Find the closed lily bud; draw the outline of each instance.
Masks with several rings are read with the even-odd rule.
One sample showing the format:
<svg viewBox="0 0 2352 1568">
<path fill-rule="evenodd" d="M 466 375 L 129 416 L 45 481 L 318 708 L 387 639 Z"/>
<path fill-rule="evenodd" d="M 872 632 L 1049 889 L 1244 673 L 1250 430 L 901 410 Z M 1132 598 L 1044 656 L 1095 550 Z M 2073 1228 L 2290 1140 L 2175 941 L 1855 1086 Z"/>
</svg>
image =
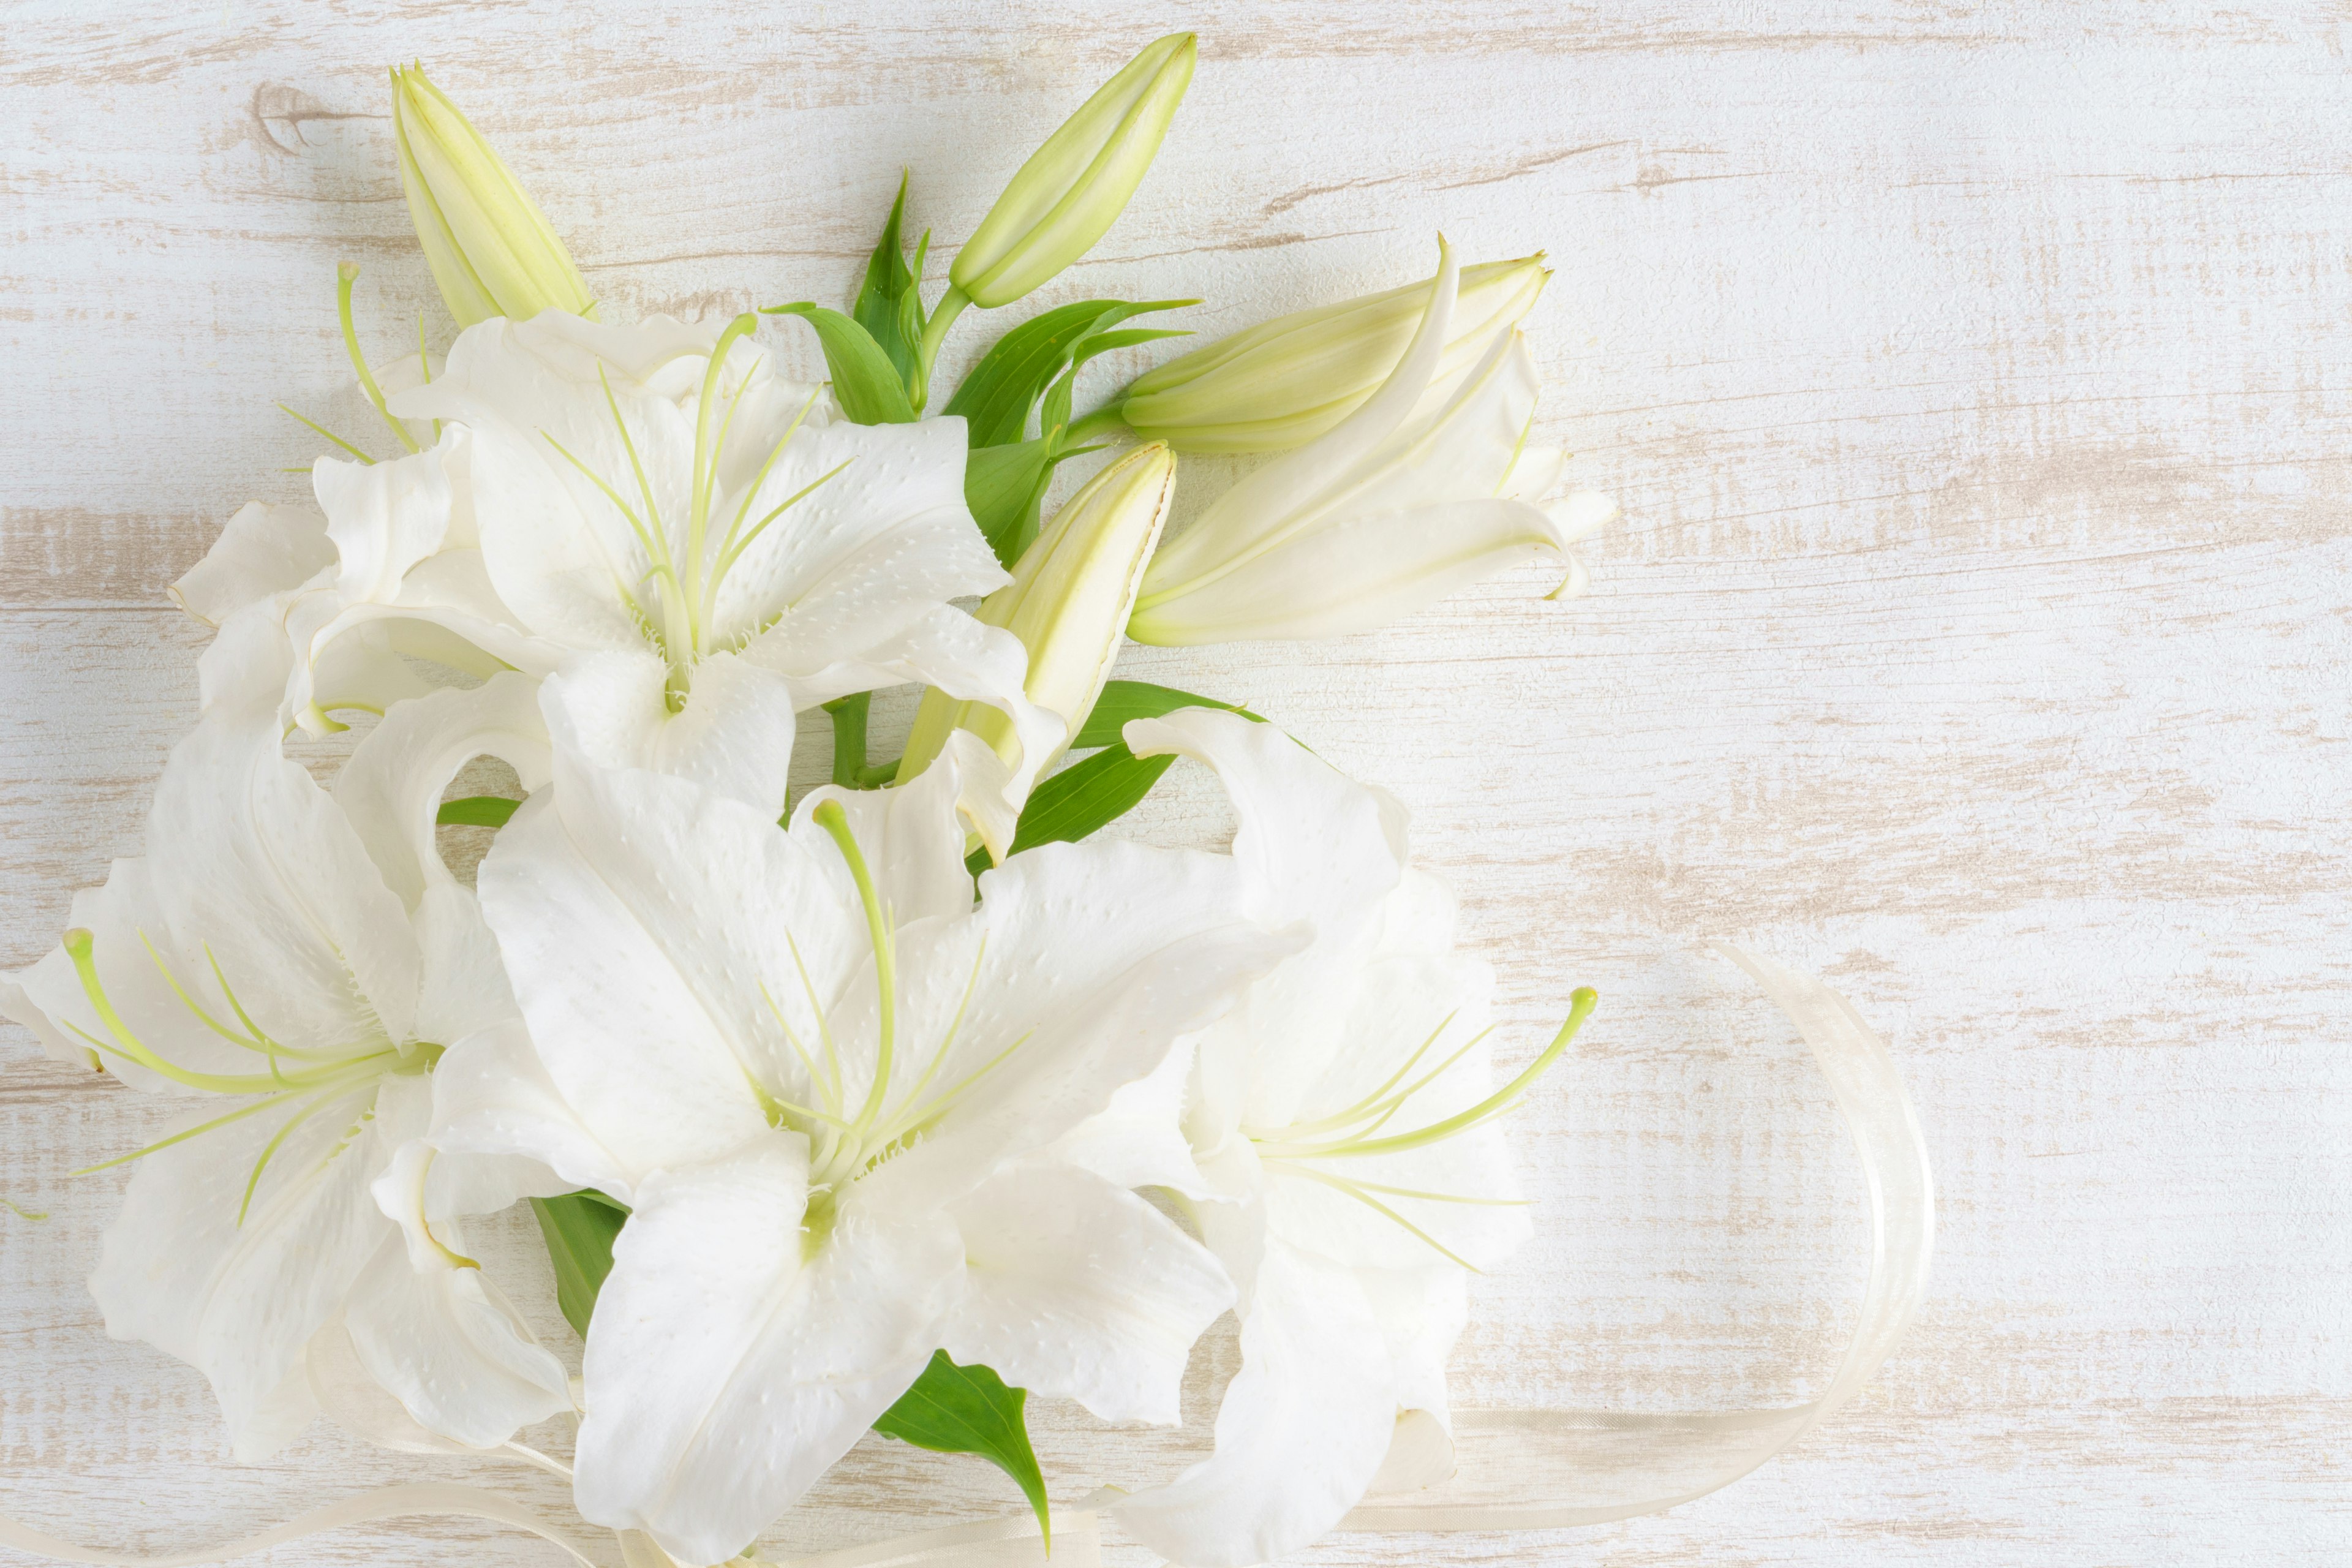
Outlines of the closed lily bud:
<svg viewBox="0 0 2352 1568">
<path fill-rule="evenodd" d="M 953 261 L 950 276 L 954 291 L 979 307 L 992 308 L 1021 299 L 1078 258 L 1107 231 L 1137 189 L 1158 150 L 1192 76 L 1197 50 L 1193 35 L 1177 33 L 1150 44 L 1079 108 L 1024 163 Z"/>
<path fill-rule="evenodd" d="M 1527 558 L 1550 557 L 1562 572 L 1554 598 L 1580 590 L 1583 573 L 1566 547 L 1615 515 L 1608 499 L 1586 492 L 1540 505 L 1564 465 L 1559 452 L 1527 445 L 1538 392 L 1537 371 L 1516 328 L 1497 328 L 1457 383 L 1431 396 L 1449 333 L 1459 274 L 1441 240 L 1442 264 L 1407 353 L 1377 392 L 1322 437 L 1257 468 L 1224 493 L 1152 560 L 1127 631 L 1139 642 L 1171 645 L 1332 637 L 1381 626 Z"/>
<path fill-rule="evenodd" d="M 1396 371 L 1431 301 L 1433 279 L 1286 316 L 1206 345 L 1146 374 L 1129 387 L 1118 414 L 1139 435 L 1166 441 L 1180 451 L 1238 453 L 1286 449 L 1322 436 L 1364 404 Z M 1476 362 L 1498 331 L 1524 319 L 1550 276 L 1540 254 L 1463 269 L 1434 378 L 1440 388 Z"/>
<path fill-rule="evenodd" d="M 1095 477 L 1056 513 L 1014 566 L 1012 583 L 984 599 L 977 614 L 982 623 L 1014 632 L 1029 654 L 1024 695 L 1064 719 L 1066 737 L 1078 731 L 1098 699 L 1114 663 L 1143 576 L 1165 522 L 1173 489 L 1175 458 L 1163 444 L 1152 443 L 1126 453 Z M 985 704 L 955 700 L 935 688 L 925 693 L 900 765 L 898 781 L 911 780 L 939 754 L 954 729 L 971 729 L 1013 763 L 1013 731 L 1003 713 Z M 1034 779 L 1055 760 L 1050 755 L 1021 772 Z"/>
<path fill-rule="evenodd" d="M 526 321 L 551 308 L 593 318 L 594 301 L 563 243 L 497 154 L 446 95 L 415 67 L 391 70 L 395 146 L 401 175 L 415 232 L 446 303 L 462 328 L 499 315 Z"/>
</svg>

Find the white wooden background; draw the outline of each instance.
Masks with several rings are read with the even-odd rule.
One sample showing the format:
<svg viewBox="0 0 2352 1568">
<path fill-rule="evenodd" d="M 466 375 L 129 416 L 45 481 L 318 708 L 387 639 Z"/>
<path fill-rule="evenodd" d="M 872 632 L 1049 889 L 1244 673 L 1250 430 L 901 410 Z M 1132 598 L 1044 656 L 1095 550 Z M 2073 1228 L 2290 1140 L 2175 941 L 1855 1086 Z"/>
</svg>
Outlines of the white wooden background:
<svg viewBox="0 0 2352 1568">
<path fill-rule="evenodd" d="M 1520 1056 L 1584 981 L 1604 1007 L 1519 1134 L 1543 1238 L 1481 1296 L 1457 1363 L 1461 1400 L 1701 1409 L 1801 1398 L 1832 1363 L 1861 1280 L 1861 1196 L 1848 1152 L 1793 1037 L 1695 943 L 1722 934 L 1826 973 L 1892 1040 L 1930 1136 L 1944 1200 L 1933 1293 L 1906 1345 L 1858 1405 L 1758 1476 L 1672 1515 L 1549 1537 L 1333 1538 L 1302 1562 L 1888 1565 L 2340 1563 L 2352 1555 L 2352 1092 L 2347 679 L 2351 670 L 2352 130 L 2343 7 L 2150 3 L 1396 5 L 16 5 L 0 15 L 0 963 L 33 960 L 111 855 L 133 853 L 160 760 L 191 715 L 198 632 L 162 595 L 242 500 L 298 496 L 314 441 L 269 406 L 278 397 L 363 431 L 332 327 L 333 262 L 356 258 L 370 339 L 388 353 L 431 299 L 389 159 L 384 65 L 418 56 L 508 153 L 619 318 L 845 296 L 904 163 L 945 258 L 1032 143 L 1136 46 L 1180 25 L 1201 32 L 1200 75 L 1154 174 L 1102 247 L 1035 300 L 1201 294 L 1205 332 L 1425 273 L 1439 226 L 1476 258 L 1549 248 L 1558 273 L 1530 325 L 1549 387 L 1543 425 L 1623 507 L 1581 603 L 1541 605 L 1534 575 L 1498 582 L 1391 631 L 1330 645 L 1134 653 L 1129 672 L 1247 700 L 1412 805 L 1425 856 L 1461 889 L 1471 937 L 1500 964 Z M 0 1212 L 0 1510 L 112 1547 L 184 1547 L 413 1470 L 321 1430 L 268 1467 L 235 1468 L 202 1380 L 150 1350 L 107 1342 L 81 1285 L 121 1180 L 63 1173 L 152 1136 L 153 1104 L 40 1061 L 16 1029 L 0 1038 L 0 1193 L 47 1221 Z M 861 1451 L 772 1551 L 1007 1506 L 978 1462 Z M 277 1552 L 271 1563 L 553 1563 L 551 1551 L 460 1523 L 414 1539 L 361 1531 Z M 1047 1411 L 1040 1447 L 1061 1496 L 1116 1468 L 1073 1417 Z M 1197 782 L 1152 808 L 1155 835 L 1216 825 Z M 527 1220 L 501 1254 L 541 1292 Z"/>
</svg>

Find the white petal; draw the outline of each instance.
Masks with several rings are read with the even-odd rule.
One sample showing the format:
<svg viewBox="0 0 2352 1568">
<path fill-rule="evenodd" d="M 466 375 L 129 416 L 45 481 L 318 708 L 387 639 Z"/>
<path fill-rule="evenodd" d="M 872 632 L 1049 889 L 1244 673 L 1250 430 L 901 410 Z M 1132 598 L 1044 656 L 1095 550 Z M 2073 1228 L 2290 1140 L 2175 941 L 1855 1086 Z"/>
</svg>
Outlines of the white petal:
<svg viewBox="0 0 2352 1568">
<path fill-rule="evenodd" d="M 93 933 L 92 960 L 105 994 L 136 1041 L 166 1061 L 195 1073 L 253 1075 L 268 1070 L 263 1049 L 235 1045 L 225 1035 L 244 1033 L 239 1006 L 274 1041 L 298 1050 L 370 1051 L 407 1041 L 417 1001 L 420 957 L 406 918 L 348 823 L 304 769 L 279 754 L 276 721 L 266 707 L 253 717 L 212 713 L 173 752 L 151 814 L 147 837 L 158 853 L 141 860 L 116 862 L 106 888 L 76 896 L 74 922 Z M 100 1018 L 62 950 L 14 976 L 24 1001 L 46 1016 L 44 1038 L 127 1052 Z M 160 1079 L 124 1056 L 112 1055 L 129 1083 L 152 1089 Z"/>
<path fill-rule="evenodd" d="M 666 694 L 670 670 L 657 657 L 641 647 L 575 656 L 544 683 L 542 700 L 551 728 L 566 746 L 602 769 L 646 769 L 687 779 L 761 810 L 772 822 L 782 811 L 796 725 L 794 691 L 783 678 L 734 653 L 717 655 L 696 665 L 693 687 L 682 710 L 670 711 Z"/>
<path fill-rule="evenodd" d="M 1274 727 L 1213 710 L 1195 709 L 1129 723 L 1124 735 L 1139 756 L 1177 752 L 1214 766 L 1241 821 L 1231 851 L 1243 874 L 1251 918 L 1269 929 L 1302 923 L 1314 932 L 1312 944 L 1262 980 L 1201 1042 L 1203 1084 L 1213 1106 L 1232 1121 L 1272 1129 L 1295 1121 L 1299 1100 L 1347 1039 L 1346 997 L 1370 955 L 1386 901 L 1402 879 L 1407 848 L 1403 813 L 1391 798 L 1340 774 Z"/>
<path fill-rule="evenodd" d="M 1381 1329 L 1353 1275 L 1275 1243 L 1260 1258 L 1241 1331 L 1242 1369 L 1228 1385 L 1216 1424 L 1216 1453 L 1168 1485 L 1139 1493 L 1118 1506 L 1121 1524 L 1151 1549 L 1195 1568 L 1234 1568 L 1286 1556 L 1327 1532 L 1362 1497 L 1389 1447 L 1397 1406 Z"/>
<path fill-rule="evenodd" d="M 1426 1413 L 1450 1433 L 1446 1363 L 1467 1319 L 1467 1276 L 1456 1268 L 1399 1270 L 1359 1269 L 1356 1275 L 1381 1328 L 1391 1361 L 1399 1409 Z"/>
<path fill-rule="evenodd" d="M 921 923 L 899 932 L 898 1084 L 929 1072 L 935 1086 L 969 1085 L 914 1146 L 861 1183 L 926 1202 L 961 1192 L 1004 1163 L 1051 1142 L 1107 1108 L 1114 1092 L 1160 1067 L 1178 1038 L 1216 1019 L 1255 978 L 1297 948 L 1296 935 L 1265 933 L 1234 919 L 1237 889 L 1229 860 L 1099 838 L 1027 850 L 982 877 L 980 910 L 966 921 Z M 835 1026 L 837 1037 L 864 1041 L 873 1037 L 873 981 L 851 982 Z"/>
<path fill-rule="evenodd" d="M 1270 1225 L 1297 1246 L 1344 1263 L 1409 1270 L 1446 1262 L 1432 1241 L 1478 1268 L 1498 1265 L 1530 1232 L 1528 1210 L 1520 1203 L 1499 1126 L 1491 1122 L 1414 1147 L 1380 1153 L 1320 1159 L 1298 1158 L 1269 1168 L 1279 1173 L 1268 1192 Z M 1299 1121 L 1338 1116 L 1395 1080 L 1399 1089 L 1420 1086 L 1379 1129 L 1380 1136 L 1402 1136 L 1436 1124 L 1483 1101 L 1496 1089 L 1486 1038 L 1491 974 L 1485 964 L 1469 959 L 1415 957 L 1391 953 L 1370 962 L 1350 989 L 1339 1051 L 1295 1108 Z M 1426 1240 L 1333 1183 L 1370 1184 L 1396 1191 L 1363 1191 L 1424 1234 Z"/>
<path fill-rule="evenodd" d="M 315 1049 L 387 1037 L 394 1043 L 409 1039 L 419 975 L 417 952 L 401 902 L 385 886 L 355 830 L 303 767 L 281 755 L 274 719 L 233 720 L 207 718 L 175 750 L 159 785 L 148 828 L 154 892 L 176 950 L 186 960 L 181 981 L 201 995 L 209 986 L 211 963 L 217 963 L 252 1017 L 287 1045 Z"/>
<path fill-rule="evenodd" d="M 834 853 L 829 837 L 811 820 L 815 808 L 829 801 L 839 806 L 867 863 L 879 897 L 901 924 L 926 918 L 968 915 L 974 904 L 973 881 L 965 861 L 967 837 L 963 775 L 995 755 L 973 735 L 971 743 L 908 784 L 878 791 L 852 791 L 827 785 L 807 793 L 793 809 L 790 833 L 818 859 Z"/>
<path fill-rule="evenodd" d="M 584 1365 L 587 1412 L 578 1444 L 575 1498 L 583 1518 L 618 1529 L 643 1529 L 685 1563 L 718 1563 L 755 1537 L 837 1459 L 916 1378 L 935 1347 L 938 1322 L 952 1298 L 960 1254 L 951 1226 L 874 1227 L 848 1203 L 823 1244 L 803 1262 L 807 1145 L 796 1133 L 772 1133 L 724 1162 L 661 1173 L 643 1183 L 591 1324 Z"/>
<path fill-rule="evenodd" d="M 471 690 L 446 689 L 394 708 L 355 748 L 336 779 L 333 795 L 365 845 L 387 884 L 414 910 L 428 885 L 455 884 L 436 847 L 436 819 L 443 793 L 460 768 L 478 755 L 495 755 L 513 766 L 525 791 L 536 790 L 551 777 L 551 762 L 535 681 L 509 671 Z"/>
<path fill-rule="evenodd" d="M 290 1113 L 274 1111 L 207 1131 L 141 1160 L 89 1283 L 113 1338 L 143 1340 L 204 1371 L 221 1402 L 239 1460 L 257 1461 L 292 1437 L 315 1412 L 299 1365 L 304 1344 L 342 1307 L 363 1265 L 386 1243 L 398 1247 L 398 1233 L 373 1202 L 368 1185 L 388 1154 L 387 1144 L 422 1128 L 423 1085 L 414 1080 L 388 1080 L 382 1088 L 342 1096 L 320 1106 L 274 1151 L 239 1224 L 248 1174 Z"/>
<path fill-rule="evenodd" d="M 1332 637 L 1386 625 L 1526 560 L 1560 557 L 1562 541 L 1547 512 L 1524 501 L 1486 497 L 1328 520 L 1180 598 L 1138 610 L 1129 634 L 1145 643 L 1182 646 L 1255 638 L 1297 639 Z"/>
<path fill-rule="evenodd" d="M 1261 467 L 1219 497 L 1207 511 L 1160 548 L 1144 581 L 1145 599 L 1188 584 L 1219 563 L 1238 559 L 1257 546 L 1269 529 L 1314 506 L 1345 480 L 1350 470 L 1378 456 L 1416 410 L 1440 365 L 1458 284 L 1458 265 L 1442 239 L 1440 266 L 1428 305 L 1408 349 L 1384 384 L 1352 414 L 1324 436 Z"/>
<path fill-rule="evenodd" d="M 558 1089 L 519 1021 L 459 1041 L 444 1053 L 432 1076 L 435 1108 L 430 1141 L 464 1169 L 490 1165 L 506 1159 L 520 1159 L 547 1167 L 561 1179 L 543 1187 L 527 1178 L 509 1181 L 509 1201 L 526 1195 L 548 1196 L 571 1188 L 592 1187 L 620 1194 L 628 1191 L 629 1175 L 619 1159 L 593 1135 Z M 492 1212 L 506 1205 L 494 1195 L 450 1199 L 447 1213 Z"/>
<path fill-rule="evenodd" d="M 236 612 L 300 586 L 337 559 L 322 518 L 307 509 L 253 502 L 236 511 L 204 558 L 170 587 L 171 595 L 193 616 L 216 627 Z"/>
<path fill-rule="evenodd" d="M 409 569 L 442 547 L 451 518 L 451 488 L 444 459 L 449 450 L 462 448 L 469 437 L 462 427 L 452 427 L 432 450 L 368 465 L 322 457 L 312 467 L 313 486 L 339 559 L 336 590 L 348 599 L 381 599 L 394 596 Z"/>
<path fill-rule="evenodd" d="M 1176 1423 L 1179 1392 L 1191 1345 L 1234 1301 L 1233 1285 L 1212 1256 L 1140 1198 L 1081 1170 L 1037 1161 L 1015 1165 L 987 1182 L 953 1207 L 966 1256 L 965 1296 L 944 1327 L 941 1346 L 957 1363 L 983 1364 L 1034 1396 L 1075 1398 L 1100 1419 Z"/>
<path fill-rule="evenodd" d="M 999 709 L 1011 719 L 1021 755 L 1012 787 L 1016 801 L 1024 797 L 1039 768 L 1058 753 L 1066 729 L 1058 715 L 1025 697 L 1026 653 L 1016 636 L 984 625 L 960 610 L 939 605 L 889 639 L 852 651 L 825 650 L 831 662 L 807 667 L 800 662 L 805 650 L 781 638 L 793 625 L 789 620 L 746 648 L 744 657 L 785 671 L 793 679 L 795 706 L 803 710 L 843 695 L 908 681 L 929 685 L 960 700 L 980 701 Z"/>
<path fill-rule="evenodd" d="M 529 803 L 501 832 L 478 873 L 480 895 L 524 1015 L 557 1090 L 634 1180 L 659 1167 L 712 1157 L 767 1130 L 760 1085 L 805 1103 L 811 1092 L 782 1025 L 788 1022 L 813 1051 L 820 1031 L 800 973 L 804 964 L 820 1006 L 831 1007 L 870 948 L 837 850 L 814 858 L 756 810 L 680 780 L 638 771 L 604 772 L 559 757 L 556 786 Z"/>
<path fill-rule="evenodd" d="M 362 1364 L 422 1427 L 473 1448 L 491 1447 L 510 1438 L 518 1428 L 572 1408 L 568 1376 L 559 1361 L 535 1342 L 513 1308 L 477 1268 L 415 1268 L 398 1239 L 388 1238 L 359 1276 L 345 1316 L 350 1338 Z"/>
<path fill-rule="evenodd" d="M 713 637 L 723 640 L 746 637 L 779 621 L 779 666 L 795 674 L 811 671 L 898 637 L 932 607 L 959 596 L 985 595 L 1009 581 L 972 521 L 962 493 L 967 437 L 961 419 L 931 419 L 908 424 L 866 426 L 845 423 L 801 432 L 785 449 L 755 497 L 720 496 L 712 516 L 730 521 L 744 510 L 746 531 L 776 506 L 830 471 L 833 475 L 760 532 L 720 582 Z"/>
<path fill-rule="evenodd" d="M 1121 1187 L 1163 1186 L 1193 1197 L 1219 1195 L 1202 1176 L 1183 1131 L 1183 1111 L 1195 1054 L 1190 1042 L 1181 1042 L 1157 1070 L 1117 1090 L 1104 1111 L 1087 1120 L 1051 1146 L 1051 1158 L 1087 1169 Z"/>
</svg>

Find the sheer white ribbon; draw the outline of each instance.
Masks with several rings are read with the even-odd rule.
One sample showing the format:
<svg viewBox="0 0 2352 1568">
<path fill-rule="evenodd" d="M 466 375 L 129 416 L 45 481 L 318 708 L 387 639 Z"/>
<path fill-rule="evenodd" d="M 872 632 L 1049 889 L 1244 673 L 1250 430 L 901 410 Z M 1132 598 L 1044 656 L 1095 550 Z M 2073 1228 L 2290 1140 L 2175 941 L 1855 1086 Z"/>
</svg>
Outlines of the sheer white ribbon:
<svg viewBox="0 0 2352 1568">
<path fill-rule="evenodd" d="M 1853 1397 L 1893 1352 L 1924 1293 L 1934 1238 L 1933 1182 L 1922 1131 L 1887 1048 L 1844 999 L 1814 979 L 1723 943 L 1713 947 L 1748 973 L 1795 1026 L 1813 1054 L 1858 1148 L 1867 1184 L 1874 1250 L 1858 1326 L 1831 1382 L 1816 1400 L 1790 1408 L 1681 1416 L 1540 1409 L 1468 1409 L 1454 1412 L 1453 1473 L 1411 1492 L 1382 1490 L 1444 1466 L 1444 1447 L 1408 1428 L 1372 1498 L 1345 1517 L 1340 1531 L 1382 1532 L 1545 1530 L 1591 1525 L 1665 1510 L 1735 1482 L 1783 1451 Z M 0 1543 L 59 1560 L 117 1568 L 197 1568 L 353 1523 L 427 1515 L 477 1517 L 509 1524 L 554 1542 L 583 1564 L 593 1563 L 577 1543 L 520 1504 L 495 1493 L 455 1485 L 404 1485 L 368 1492 L 225 1546 L 160 1556 L 106 1553 L 79 1547 L 0 1519 Z M 1034 1519 L 1025 1512 L 781 1562 L 775 1568 L 1099 1568 L 1098 1513 L 1119 1495 L 1103 1488 L 1073 1508 L 1055 1511 L 1054 1553 L 1045 1557 Z M 622 1542 L 631 1568 L 675 1568 L 667 1557 L 640 1539 Z"/>
</svg>

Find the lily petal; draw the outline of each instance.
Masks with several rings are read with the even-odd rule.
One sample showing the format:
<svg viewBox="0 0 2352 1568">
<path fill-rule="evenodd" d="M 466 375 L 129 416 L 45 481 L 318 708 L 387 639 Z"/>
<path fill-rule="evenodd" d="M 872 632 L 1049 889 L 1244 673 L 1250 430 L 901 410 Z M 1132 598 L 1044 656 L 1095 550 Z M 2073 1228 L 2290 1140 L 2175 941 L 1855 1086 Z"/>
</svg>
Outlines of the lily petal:
<svg viewBox="0 0 2352 1568">
<path fill-rule="evenodd" d="M 1010 1384 L 1039 1396 L 1074 1398 L 1102 1420 L 1176 1424 L 1180 1387 L 1192 1342 L 1234 1302 L 1233 1285 L 1214 1258 L 1143 1200 L 1089 1173 L 1045 1162 L 1025 1162 L 992 1177 L 952 1208 L 966 1256 L 965 1295 L 943 1328 L 942 1347 L 957 1363 L 986 1364 Z"/>
<path fill-rule="evenodd" d="M 850 1205 L 804 1263 L 802 1225 L 807 1193 L 806 1141 L 795 1133 L 775 1132 L 723 1161 L 657 1174 L 643 1182 L 591 1325 L 583 1372 L 589 1400 L 576 1458 L 575 1498 L 583 1518 L 617 1529 L 642 1529 L 685 1563 L 719 1563 L 753 1538 L 839 1458 L 919 1373 L 935 1347 L 935 1326 L 954 1295 L 961 1249 L 945 1217 L 924 1228 L 871 1226 Z"/>
<path fill-rule="evenodd" d="M 1143 1491 L 1117 1505 L 1120 1523 L 1152 1550 L 1196 1568 L 1238 1568 L 1286 1556 L 1328 1531 L 1361 1499 L 1388 1451 L 1396 1414 L 1395 1388 L 1380 1325 L 1355 1275 L 1276 1243 L 1257 1251 L 1241 1334 L 1243 1367 L 1229 1384 L 1216 1422 L 1216 1453 L 1168 1484 Z"/>
</svg>

